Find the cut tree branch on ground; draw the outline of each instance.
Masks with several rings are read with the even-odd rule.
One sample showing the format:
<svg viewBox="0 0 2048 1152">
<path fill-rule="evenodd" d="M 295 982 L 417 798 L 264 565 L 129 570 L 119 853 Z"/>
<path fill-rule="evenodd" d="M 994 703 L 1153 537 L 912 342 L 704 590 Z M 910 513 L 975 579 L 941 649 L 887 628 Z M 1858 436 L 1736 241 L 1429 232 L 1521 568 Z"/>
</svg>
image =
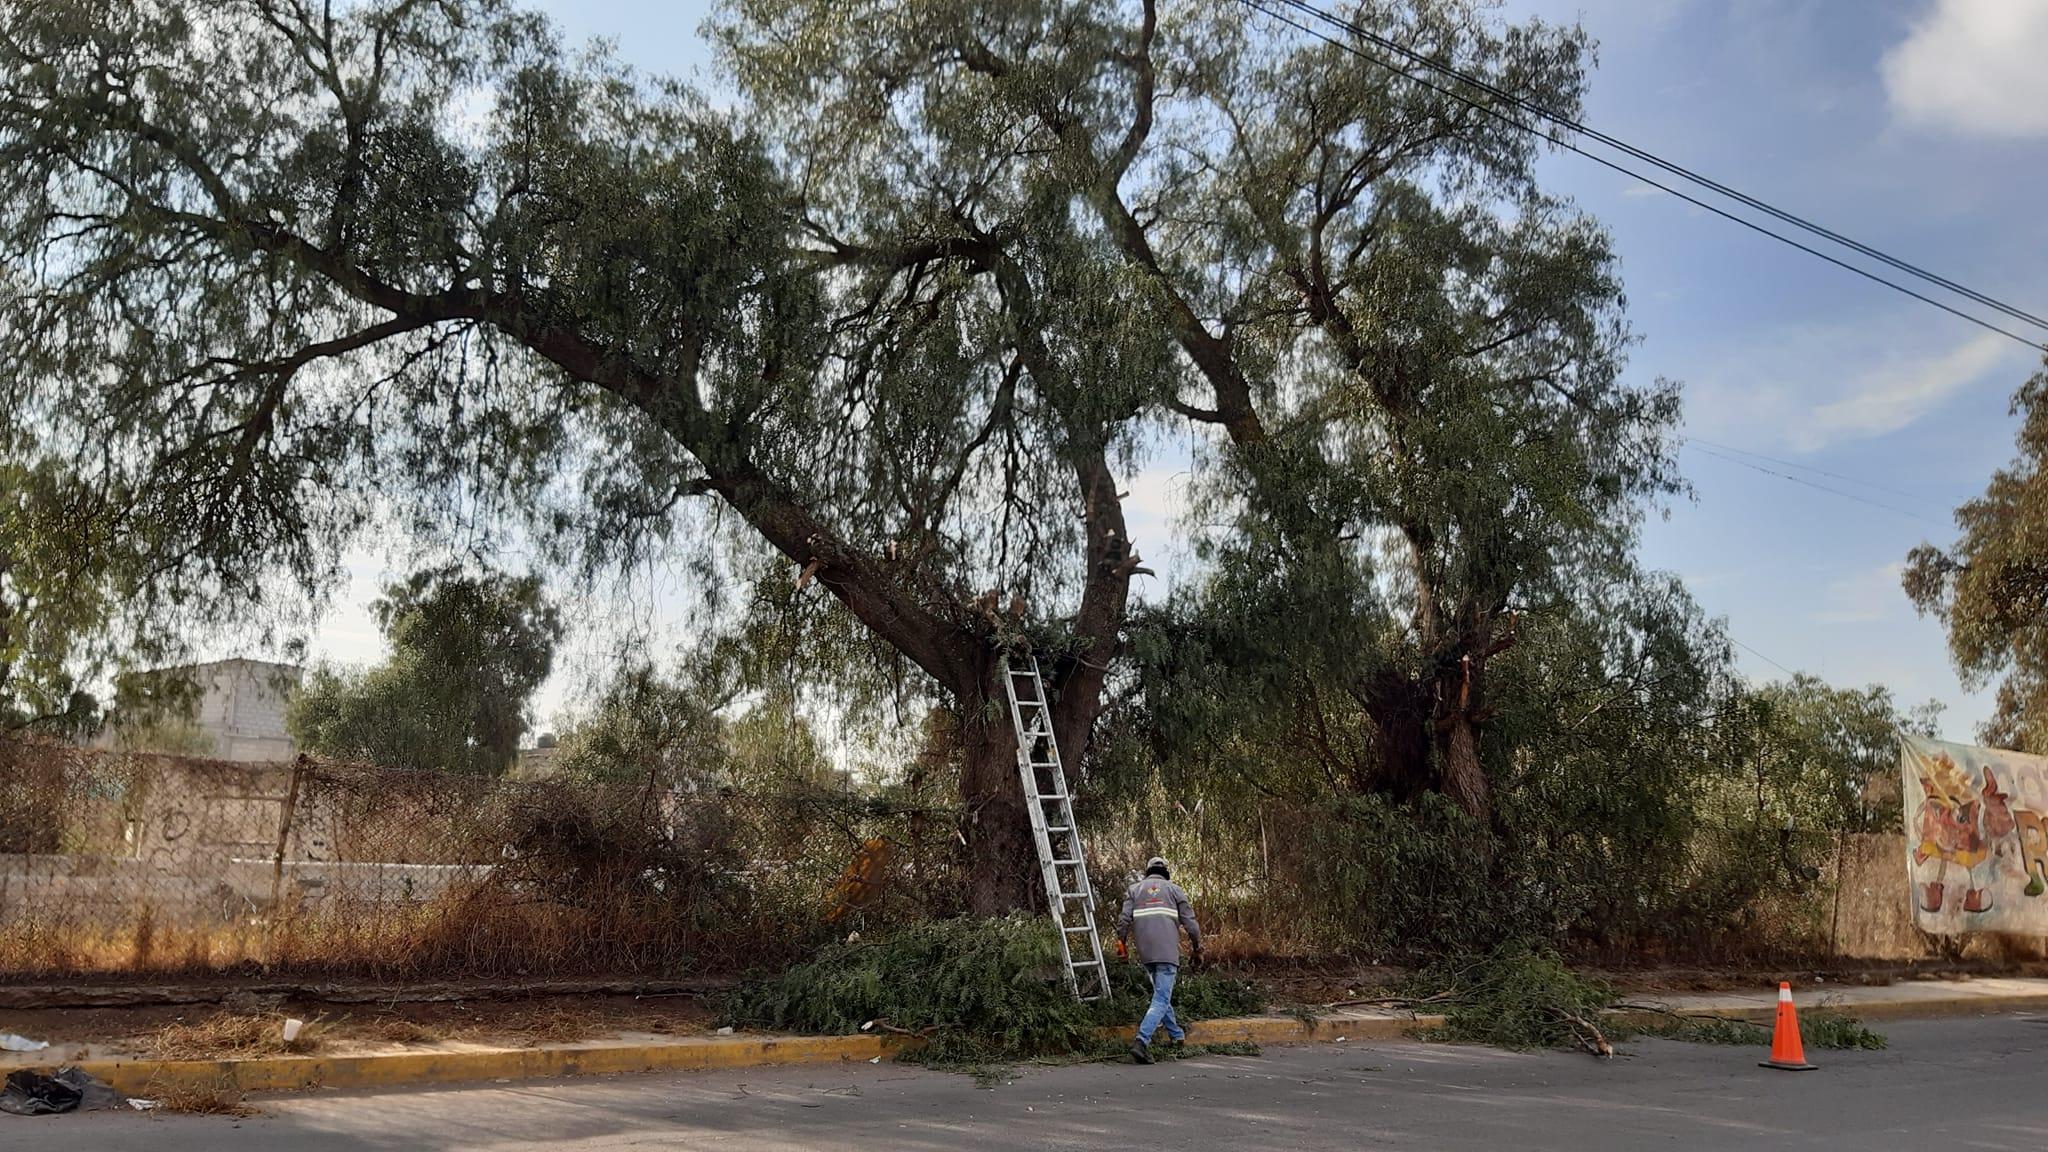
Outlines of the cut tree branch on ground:
<svg viewBox="0 0 2048 1152">
<path fill-rule="evenodd" d="M 1568 1025 L 1575 1039 L 1591 1054 L 1602 1059 L 1612 1058 L 1614 1051 L 1612 1045 L 1596 1025 L 1578 1014 L 1553 1007 L 1550 1012 L 1562 1023 Z"/>
</svg>

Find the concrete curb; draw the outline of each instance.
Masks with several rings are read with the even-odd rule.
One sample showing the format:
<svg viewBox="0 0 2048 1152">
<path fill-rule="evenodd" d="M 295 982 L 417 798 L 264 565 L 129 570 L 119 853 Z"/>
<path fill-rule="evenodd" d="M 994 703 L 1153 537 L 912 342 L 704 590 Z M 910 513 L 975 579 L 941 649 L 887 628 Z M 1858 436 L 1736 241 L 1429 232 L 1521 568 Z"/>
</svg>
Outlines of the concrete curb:
<svg viewBox="0 0 2048 1152">
<path fill-rule="evenodd" d="M 776 1066 L 865 1062 L 892 1057 L 919 1045 L 916 1039 L 892 1034 L 819 1037 L 736 1035 L 590 1042 L 525 1048 L 464 1048 L 347 1055 L 268 1056 L 239 1059 L 183 1061 L 119 1058 L 80 1060 L 76 1066 L 127 1096 L 152 1097 L 178 1091 L 276 1092 L 309 1089 L 390 1089 L 427 1085 L 661 1071 L 704 1071 Z M 1439 1019 L 1360 1015 L 1306 1019 L 1272 1016 L 1190 1022 L 1187 1041 L 1196 1044 L 1248 1043 L 1267 1044 L 1343 1039 L 1356 1041 L 1398 1039 Z M 1105 1035 L 1125 1039 L 1129 1029 L 1114 1029 Z"/>
<path fill-rule="evenodd" d="M 525 1048 L 478 1048 L 323 1056 L 281 1056 L 211 1061 L 170 1061 L 120 1058 L 80 1061 L 77 1066 L 125 1095 L 149 1097 L 179 1090 L 289 1091 L 310 1088 L 379 1089 L 504 1079 L 513 1080 L 637 1072 L 733 1069 L 768 1066 L 866 1061 L 888 1056 L 906 1047 L 904 1037 L 863 1035 L 834 1037 L 690 1037 L 653 1042 L 607 1041 Z"/>
<path fill-rule="evenodd" d="M 1220 1019 L 1189 1023 L 1186 1028 L 1188 1043 L 1215 1044 L 1236 1042 L 1269 1043 L 1393 1040 L 1406 1038 L 1415 1030 L 1442 1025 L 1441 1016 L 1407 1016 L 1375 1013 L 1339 1015 L 1306 1018 L 1271 1016 Z M 1112 1035 L 1128 1037 L 1130 1029 L 1117 1029 Z"/>
<path fill-rule="evenodd" d="M 389 1089 L 454 1083 L 662 1071 L 724 1070 L 774 1066 L 868 1062 L 891 1057 L 918 1045 L 914 1038 L 894 1035 L 764 1036 L 742 1035 L 672 1038 L 634 1038 L 526 1048 L 452 1047 L 432 1050 L 344 1055 L 283 1056 L 211 1061 L 167 1061 L 119 1058 L 81 1060 L 77 1066 L 128 1096 L 153 1096 L 175 1091 L 275 1092 L 320 1087 L 336 1089 Z M 1262 1016 L 1190 1022 L 1187 1039 L 1194 1044 L 1250 1043 L 1261 1044 L 1395 1040 L 1443 1023 L 1442 1016 L 1411 1016 L 1379 1012 L 1354 1012 L 1316 1017 Z M 2024 993 L 1933 995 L 1830 1003 L 1828 998 L 1802 994 L 1801 1011 L 1839 1010 L 1870 1020 L 1979 1015 L 2048 1009 L 2048 991 Z M 1770 1021 L 1772 1003 L 1689 1003 L 1676 997 L 1671 1008 L 1684 1014 Z M 1654 1013 L 1623 1010 L 1609 1016 L 1622 1024 L 1652 1024 L 1668 1018 Z M 1129 1036 L 1128 1028 L 1105 1033 L 1115 1037 Z"/>
<path fill-rule="evenodd" d="M 1995 1015 L 2032 1011 L 2048 1011 L 2048 994 L 1992 997 L 1976 996 L 1935 997 L 1898 1001 L 1863 1001 L 1841 1002 L 1801 993 L 1797 1005 L 1802 1018 L 1813 1013 L 1847 1014 L 1868 1022 Z M 1774 1020 L 1775 1006 L 1680 1005 L 1671 1010 L 1689 1016 L 1726 1018 L 1768 1024 Z M 1609 1014 L 1609 1018 L 1638 1025 L 1669 1021 L 1668 1015 L 1621 1008 Z"/>
</svg>

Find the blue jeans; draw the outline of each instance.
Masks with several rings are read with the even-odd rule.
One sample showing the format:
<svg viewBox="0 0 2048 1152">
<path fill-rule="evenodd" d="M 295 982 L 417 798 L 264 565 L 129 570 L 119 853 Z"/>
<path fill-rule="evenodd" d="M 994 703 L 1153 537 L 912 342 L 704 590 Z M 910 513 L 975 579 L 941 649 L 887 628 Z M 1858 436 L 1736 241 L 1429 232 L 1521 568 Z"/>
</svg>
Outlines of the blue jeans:
<svg viewBox="0 0 2048 1152">
<path fill-rule="evenodd" d="M 1145 965 L 1152 978 L 1153 994 L 1150 1005 L 1137 1030 L 1138 1043 L 1149 1045 L 1156 1029 L 1163 1023 L 1170 1040 L 1177 1043 L 1183 1040 L 1185 1033 L 1173 1014 L 1171 998 L 1177 974 L 1177 965 L 1168 963 L 1153 963 Z"/>
</svg>

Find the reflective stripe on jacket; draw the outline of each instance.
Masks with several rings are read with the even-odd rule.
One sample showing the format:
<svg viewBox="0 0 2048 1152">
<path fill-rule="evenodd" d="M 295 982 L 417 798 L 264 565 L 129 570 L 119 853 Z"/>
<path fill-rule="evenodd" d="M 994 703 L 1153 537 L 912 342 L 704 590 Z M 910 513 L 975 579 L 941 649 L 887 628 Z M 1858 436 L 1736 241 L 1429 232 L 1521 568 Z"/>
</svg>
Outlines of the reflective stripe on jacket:
<svg viewBox="0 0 2048 1152">
<path fill-rule="evenodd" d="M 1180 962 L 1179 929 L 1185 929 L 1192 949 L 1199 950 L 1201 943 L 1200 931 L 1187 896 L 1179 886 L 1162 877 L 1146 876 L 1130 887 L 1123 902 L 1117 925 L 1118 938 L 1127 940 L 1135 933 L 1139 960 L 1143 963 L 1161 963 L 1176 964 Z"/>
</svg>

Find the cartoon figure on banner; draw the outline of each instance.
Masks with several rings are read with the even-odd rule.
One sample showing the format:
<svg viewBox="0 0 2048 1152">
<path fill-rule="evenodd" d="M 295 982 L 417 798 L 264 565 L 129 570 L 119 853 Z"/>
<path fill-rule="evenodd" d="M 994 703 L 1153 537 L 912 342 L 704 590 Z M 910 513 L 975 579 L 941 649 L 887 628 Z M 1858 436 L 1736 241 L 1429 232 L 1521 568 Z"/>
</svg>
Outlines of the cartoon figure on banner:
<svg viewBox="0 0 2048 1152">
<path fill-rule="evenodd" d="M 1922 910 L 1931 913 L 1940 912 L 1954 891 L 1947 883 L 1951 864 L 1966 871 L 1968 880 L 1962 894 L 1962 910 L 1969 913 L 1985 913 L 1993 907 L 1991 884 L 2018 824 L 2008 799 L 1989 768 L 1982 769 L 1982 786 L 1972 787 L 1967 774 L 1945 753 L 1921 761 L 1920 780 L 1924 797 L 1914 819 L 1917 838 L 1912 857 Z"/>
</svg>

